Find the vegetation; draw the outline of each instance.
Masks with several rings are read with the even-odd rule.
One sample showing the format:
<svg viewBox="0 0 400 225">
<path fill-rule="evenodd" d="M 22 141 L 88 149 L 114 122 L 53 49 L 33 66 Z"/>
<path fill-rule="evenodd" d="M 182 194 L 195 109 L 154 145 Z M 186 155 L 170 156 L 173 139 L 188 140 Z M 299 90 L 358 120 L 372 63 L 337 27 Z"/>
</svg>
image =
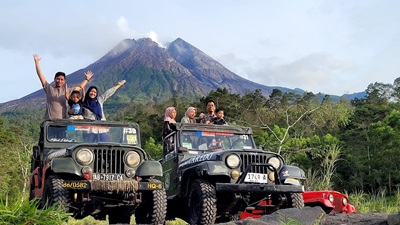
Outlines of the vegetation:
<svg viewBox="0 0 400 225">
<path fill-rule="evenodd" d="M 4 204 L 4 202 L 1 202 L 0 207 L 0 224 L 19 224 L 32 225 L 39 224 L 48 225 L 61 224 L 65 223 L 66 219 L 68 218 L 68 214 L 62 212 L 57 210 L 56 206 L 50 207 L 46 209 L 42 210 L 36 210 L 36 206 L 37 202 L 35 201 L 23 201 L 19 200 L 11 205 Z"/>
<path fill-rule="evenodd" d="M 307 177 L 305 184 L 309 190 L 332 189 L 348 193 L 351 201 L 359 212 L 379 212 L 398 211 L 400 204 L 398 187 L 400 183 L 400 79 L 396 79 L 394 84 L 373 83 L 368 86 L 365 98 L 348 101 L 341 99 L 335 102 L 327 95 L 321 100 L 314 93 L 307 92 L 302 95 L 274 90 L 267 99 L 259 90 L 241 95 L 229 93 L 226 89 L 217 89 L 195 102 L 189 102 L 175 94 L 168 100 L 161 104 L 137 104 L 133 102 L 124 106 L 115 101 L 105 103 L 106 112 L 109 120 L 121 120 L 138 122 L 141 128 L 141 139 L 143 148 L 156 160 L 161 157 L 161 135 L 163 115 L 166 107 L 173 106 L 177 107 L 179 121 L 189 105 L 196 107 L 199 113 L 205 111 L 205 102 L 212 98 L 216 103 L 217 108 L 224 108 L 227 123 L 253 127 L 257 145 L 262 149 L 281 153 L 288 163 L 297 165 L 306 171 Z M 0 207 L 11 214 L 15 215 L 16 210 L 23 210 L 32 206 L 27 201 L 29 186 L 30 160 L 32 147 L 37 141 L 43 110 L 33 110 L 28 112 L 18 111 L 2 114 L 0 118 L 0 150 L 3 156 L 0 160 Z M 49 218 L 62 217 L 61 215 L 45 216 Z M 3 213 L 0 222 L 5 221 Z"/>
</svg>

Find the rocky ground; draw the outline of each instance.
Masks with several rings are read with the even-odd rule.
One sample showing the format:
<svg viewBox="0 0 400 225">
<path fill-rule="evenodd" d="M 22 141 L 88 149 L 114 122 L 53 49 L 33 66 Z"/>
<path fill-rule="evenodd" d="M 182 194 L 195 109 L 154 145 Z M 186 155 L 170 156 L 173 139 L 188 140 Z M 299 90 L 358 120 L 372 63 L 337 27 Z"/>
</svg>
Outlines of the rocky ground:
<svg viewBox="0 0 400 225">
<path fill-rule="evenodd" d="M 397 216 L 397 219 L 393 220 L 389 224 L 389 214 L 383 213 L 371 213 L 369 214 L 332 214 L 326 215 L 324 219 L 321 224 L 326 225 L 398 225 L 399 223 L 399 215 L 394 214 L 390 216 Z"/>
<path fill-rule="evenodd" d="M 321 208 L 317 207 L 306 207 L 303 209 L 283 209 L 269 215 L 266 215 L 259 219 L 248 218 L 244 220 L 235 222 L 225 223 L 227 225 L 235 224 L 250 225 L 280 225 L 284 224 L 297 225 L 367 225 L 400 225 L 400 213 L 396 214 L 379 213 L 363 214 L 355 213 L 357 214 L 325 214 Z"/>
</svg>

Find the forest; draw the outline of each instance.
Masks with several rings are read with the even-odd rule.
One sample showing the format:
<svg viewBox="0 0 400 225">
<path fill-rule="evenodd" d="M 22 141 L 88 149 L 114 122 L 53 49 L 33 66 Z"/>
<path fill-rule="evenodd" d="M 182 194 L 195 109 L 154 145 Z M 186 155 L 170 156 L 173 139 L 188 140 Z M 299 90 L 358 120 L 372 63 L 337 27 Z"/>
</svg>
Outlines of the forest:
<svg viewBox="0 0 400 225">
<path fill-rule="evenodd" d="M 161 155 L 161 139 L 162 123 L 165 110 L 168 106 L 175 106 L 178 113 L 177 120 L 181 118 L 188 107 L 193 106 L 197 108 L 197 114 L 205 111 L 205 102 L 210 99 L 214 100 L 217 108 L 223 108 L 228 124 L 252 127 L 257 145 L 263 150 L 276 152 L 283 155 L 287 164 L 297 165 L 305 171 L 307 178 L 304 183 L 307 190 L 331 189 L 348 193 L 378 193 L 382 191 L 388 196 L 396 194 L 400 180 L 400 104 L 400 77 L 392 84 L 374 83 L 367 86 L 365 98 L 349 100 L 343 99 L 334 102 L 328 94 L 321 100 L 314 93 L 306 92 L 302 95 L 291 93 L 284 93 L 276 89 L 266 98 L 259 89 L 242 95 L 230 93 L 227 89 L 223 88 L 212 91 L 206 96 L 201 97 L 198 101 L 183 102 L 177 93 L 169 100 L 161 104 L 120 104 L 116 102 L 104 103 L 108 120 L 129 121 L 137 122 L 140 126 L 142 148 L 149 152 L 154 159 L 159 159 Z M 37 144 L 40 124 L 44 113 L 43 108 L 26 111 L 16 111 L 0 114 L 0 149 L 2 157 L 0 157 L 0 199 L 3 203 L 26 201 L 29 188 L 30 160 L 33 146 Z"/>
</svg>

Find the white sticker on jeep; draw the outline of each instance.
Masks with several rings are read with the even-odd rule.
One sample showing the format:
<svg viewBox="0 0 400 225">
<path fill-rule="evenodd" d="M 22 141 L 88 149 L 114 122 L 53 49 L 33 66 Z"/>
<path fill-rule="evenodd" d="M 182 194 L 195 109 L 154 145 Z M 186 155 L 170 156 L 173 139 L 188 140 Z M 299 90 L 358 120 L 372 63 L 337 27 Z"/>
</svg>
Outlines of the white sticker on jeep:
<svg viewBox="0 0 400 225">
<path fill-rule="evenodd" d="M 205 154 L 197 156 L 195 156 L 191 158 L 185 162 L 180 165 L 181 166 L 185 166 L 185 165 L 199 162 L 211 160 L 212 157 L 214 153 L 208 153 L 210 154 Z"/>
</svg>

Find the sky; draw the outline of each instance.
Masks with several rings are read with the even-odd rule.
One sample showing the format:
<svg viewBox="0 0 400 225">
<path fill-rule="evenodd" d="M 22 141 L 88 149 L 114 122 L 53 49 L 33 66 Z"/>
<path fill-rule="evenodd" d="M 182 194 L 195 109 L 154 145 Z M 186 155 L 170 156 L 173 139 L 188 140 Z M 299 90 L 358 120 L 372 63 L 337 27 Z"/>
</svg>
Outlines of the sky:
<svg viewBox="0 0 400 225">
<path fill-rule="evenodd" d="M 292 88 L 300 88 L 306 91 L 336 95 L 349 94 L 365 91 L 369 84 L 377 82 L 393 84 L 394 80 L 400 76 L 400 1 L 392 0 L 337 0 L 333 1 L 313 0 L 292 1 L 260 0 L 245 1 L 233 0 L 206 0 L 198 1 L 176 0 L 163 1 L 111 0 L 60 1 L 48 0 L 26 1 L 20 0 L 5 0 L 0 2 L 0 64 L 2 72 L 0 76 L 0 103 L 20 98 L 42 88 L 34 67 L 33 54 L 38 54 L 41 58 L 41 68 L 47 80 L 52 81 L 56 72 L 61 71 L 70 74 L 91 64 L 99 59 L 124 39 L 135 39 L 150 37 L 162 46 L 166 46 L 177 38 L 181 38 L 202 51 L 241 77 L 264 85 Z"/>
</svg>

